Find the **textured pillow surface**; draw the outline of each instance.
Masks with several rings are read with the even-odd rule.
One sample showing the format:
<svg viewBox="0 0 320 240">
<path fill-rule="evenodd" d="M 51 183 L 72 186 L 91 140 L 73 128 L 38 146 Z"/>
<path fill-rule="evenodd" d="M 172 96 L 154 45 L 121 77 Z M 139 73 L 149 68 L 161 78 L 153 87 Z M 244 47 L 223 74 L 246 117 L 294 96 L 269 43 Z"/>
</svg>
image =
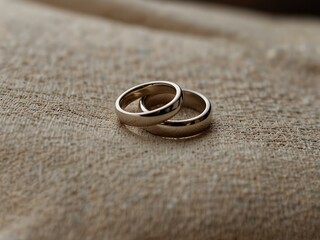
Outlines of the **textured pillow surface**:
<svg viewBox="0 0 320 240">
<path fill-rule="evenodd" d="M 111 239 L 115 240 L 166 239 L 186 240 L 203 239 L 320 239 L 320 99 L 319 95 L 320 69 L 320 21 L 315 19 L 279 19 L 231 10 L 180 3 L 148 1 L 91 1 L 86 9 L 78 9 L 74 0 L 57 2 L 60 8 L 33 2 L 0 0 L 0 240 L 69 239 Z M 210 129 L 201 136 L 183 140 L 165 139 L 152 135 L 141 129 L 128 128 L 118 122 L 114 110 L 114 100 L 129 87 L 151 80 L 170 80 L 185 88 L 197 90 L 209 98 L 213 106 L 213 123 Z"/>
</svg>

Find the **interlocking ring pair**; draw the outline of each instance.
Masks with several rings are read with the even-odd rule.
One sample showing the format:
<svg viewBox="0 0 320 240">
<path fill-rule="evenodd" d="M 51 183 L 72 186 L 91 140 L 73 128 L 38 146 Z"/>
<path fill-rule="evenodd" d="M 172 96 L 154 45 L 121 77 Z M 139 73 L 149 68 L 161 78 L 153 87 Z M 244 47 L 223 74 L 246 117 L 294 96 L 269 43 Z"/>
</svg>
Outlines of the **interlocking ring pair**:
<svg viewBox="0 0 320 240">
<path fill-rule="evenodd" d="M 155 81 L 141 84 L 129 89 L 120 95 L 116 101 L 115 105 L 116 113 L 120 121 L 125 124 L 131 126 L 142 127 L 151 133 L 159 136 L 177 138 L 186 137 L 196 135 L 208 128 L 211 122 L 211 105 L 209 100 L 203 95 L 194 91 L 186 89 L 182 90 L 179 85 L 168 81 Z M 178 113 L 181 107 L 185 107 L 190 108 L 200 113 L 200 114 L 192 118 L 181 120 L 169 120 Z M 139 107 L 142 112 L 128 112 L 125 109 L 129 104 L 139 99 Z M 161 104 L 165 104 L 160 107 L 153 109 L 153 108 Z"/>
</svg>

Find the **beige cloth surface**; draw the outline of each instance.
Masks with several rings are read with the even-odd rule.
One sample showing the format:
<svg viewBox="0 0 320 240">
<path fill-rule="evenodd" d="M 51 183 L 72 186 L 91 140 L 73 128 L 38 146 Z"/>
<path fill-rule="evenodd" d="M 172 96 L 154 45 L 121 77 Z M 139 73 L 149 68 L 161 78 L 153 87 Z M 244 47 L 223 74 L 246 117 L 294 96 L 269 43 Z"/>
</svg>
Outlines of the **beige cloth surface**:
<svg viewBox="0 0 320 240">
<path fill-rule="evenodd" d="M 221 239 L 320 239 L 320 135 L 319 131 L 320 33 L 320 21 L 311 19 L 276 19 L 219 8 L 147 1 L 90 1 L 95 10 L 80 10 L 100 17 L 71 12 L 32 2 L 0 0 L 0 236 L 0 240 L 31 239 Z M 214 124 L 203 136 L 186 140 L 171 140 L 153 136 L 140 129 L 129 129 L 119 123 L 114 112 L 114 100 L 127 88 L 150 80 L 167 80 L 176 82 L 183 87 L 200 91 L 210 99 L 213 105 Z M 122 8 L 114 8 L 111 2 L 120 4 Z"/>
</svg>

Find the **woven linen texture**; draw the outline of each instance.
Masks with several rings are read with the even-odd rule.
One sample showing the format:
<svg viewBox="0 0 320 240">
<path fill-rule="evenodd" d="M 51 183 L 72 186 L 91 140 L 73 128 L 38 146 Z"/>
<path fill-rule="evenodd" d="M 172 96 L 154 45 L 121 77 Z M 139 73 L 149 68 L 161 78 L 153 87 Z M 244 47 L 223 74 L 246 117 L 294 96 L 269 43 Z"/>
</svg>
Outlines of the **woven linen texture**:
<svg viewBox="0 0 320 240">
<path fill-rule="evenodd" d="M 59 6 L 77 11 L 73 12 L 36 2 L 0 0 L 0 240 L 111 239 L 115 240 L 168 239 L 182 240 L 207 239 L 288 239 L 320 239 L 320 135 L 319 131 L 320 33 L 320 21 L 313 19 L 274 19 L 270 17 L 233 10 L 182 3 L 147 1 L 89 1 L 87 9 L 78 9 L 74 1 L 61 1 Z M 152 80 L 167 80 L 175 82 L 183 87 L 201 92 L 211 100 L 213 108 L 213 124 L 206 133 L 198 137 L 185 140 L 164 139 L 150 134 L 140 129 L 128 128 L 119 123 L 114 112 L 114 100 L 129 87 Z"/>
</svg>

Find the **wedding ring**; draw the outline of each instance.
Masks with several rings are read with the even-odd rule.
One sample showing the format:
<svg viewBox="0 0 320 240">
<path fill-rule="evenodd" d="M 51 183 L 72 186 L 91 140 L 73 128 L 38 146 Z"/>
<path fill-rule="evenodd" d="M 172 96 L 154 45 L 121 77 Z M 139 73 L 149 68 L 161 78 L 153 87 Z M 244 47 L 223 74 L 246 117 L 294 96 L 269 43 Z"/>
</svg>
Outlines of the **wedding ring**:
<svg viewBox="0 0 320 240">
<path fill-rule="evenodd" d="M 164 122 L 154 126 L 144 128 L 149 132 L 156 135 L 164 137 L 169 137 L 178 138 L 192 136 L 198 134 L 203 131 L 210 126 L 211 122 L 211 105 L 209 100 L 203 95 L 197 92 L 190 90 L 183 90 L 184 99 L 182 105 L 182 107 L 190 108 L 200 113 L 200 114 L 195 117 L 183 120 L 168 120 Z M 141 99 L 139 103 L 139 107 L 142 111 L 146 112 L 153 107 L 168 101 L 168 99 L 172 98 L 172 94 L 164 93 L 166 94 L 150 95 L 146 96 Z"/>
<path fill-rule="evenodd" d="M 131 88 L 126 91 L 119 96 L 115 103 L 116 113 L 120 121 L 125 124 L 132 126 L 143 127 L 155 125 L 165 121 L 171 118 L 178 113 L 181 107 L 183 100 L 183 94 L 181 88 L 177 84 L 167 81 L 154 81 L 152 82 L 144 83 Z M 146 110 L 142 112 L 129 112 L 124 109 L 129 105 L 129 104 L 138 99 L 148 95 L 156 95 L 162 93 L 168 94 L 166 99 L 167 101 L 165 105 L 156 109 L 152 110 Z"/>
</svg>

